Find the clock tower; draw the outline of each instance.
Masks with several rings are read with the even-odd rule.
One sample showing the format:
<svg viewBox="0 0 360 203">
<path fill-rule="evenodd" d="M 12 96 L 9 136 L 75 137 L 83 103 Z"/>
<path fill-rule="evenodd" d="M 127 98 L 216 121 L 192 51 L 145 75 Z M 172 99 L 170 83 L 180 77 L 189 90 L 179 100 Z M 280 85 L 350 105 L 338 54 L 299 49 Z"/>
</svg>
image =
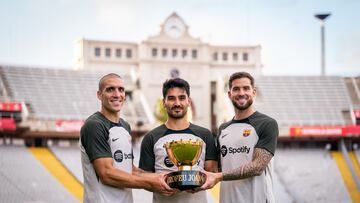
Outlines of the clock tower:
<svg viewBox="0 0 360 203">
<path fill-rule="evenodd" d="M 183 36 L 184 36 L 185 32 L 187 32 L 187 27 L 182 19 L 175 13 L 174 13 L 168 17 L 165 21 L 165 22 L 162 26 L 162 31 L 169 37 L 175 39 L 179 38 Z"/>
</svg>

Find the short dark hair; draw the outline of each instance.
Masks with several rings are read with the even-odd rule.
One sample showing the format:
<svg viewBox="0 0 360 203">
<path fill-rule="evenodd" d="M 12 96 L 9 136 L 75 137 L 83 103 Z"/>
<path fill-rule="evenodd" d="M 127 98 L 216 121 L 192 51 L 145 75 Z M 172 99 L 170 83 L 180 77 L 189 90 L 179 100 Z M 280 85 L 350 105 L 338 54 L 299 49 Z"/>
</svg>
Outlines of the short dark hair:
<svg viewBox="0 0 360 203">
<path fill-rule="evenodd" d="M 169 89 L 177 87 L 185 90 L 188 96 L 190 96 L 190 87 L 188 82 L 183 79 L 179 78 L 173 78 L 166 80 L 163 84 L 162 92 L 163 94 L 163 98 L 165 98 Z"/>
<path fill-rule="evenodd" d="M 98 87 L 99 89 L 97 90 L 102 91 L 103 87 L 104 89 L 104 84 L 103 84 L 106 79 L 111 78 L 117 78 L 121 79 L 123 78 L 119 75 L 115 73 L 110 73 L 108 74 L 103 76 L 99 81 Z"/>
<path fill-rule="evenodd" d="M 248 78 L 250 80 L 251 84 L 251 85 L 254 89 L 255 81 L 254 79 L 249 73 L 245 72 L 237 72 L 235 73 L 234 73 L 230 76 L 229 81 L 229 89 L 233 88 L 232 87 L 232 82 L 237 79 L 246 78 Z"/>
</svg>

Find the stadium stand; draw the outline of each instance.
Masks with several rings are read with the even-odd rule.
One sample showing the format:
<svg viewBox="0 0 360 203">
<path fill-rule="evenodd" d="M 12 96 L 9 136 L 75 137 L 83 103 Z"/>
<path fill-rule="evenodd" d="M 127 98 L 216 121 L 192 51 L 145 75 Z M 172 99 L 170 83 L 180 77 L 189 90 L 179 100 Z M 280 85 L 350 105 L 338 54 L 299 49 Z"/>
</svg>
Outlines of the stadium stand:
<svg viewBox="0 0 360 203">
<path fill-rule="evenodd" d="M 0 146 L 0 180 L 1 184 L 0 195 L 0 202 L 52 202 L 56 203 L 71 202 L 78 202 L 78 200 L 63 187 L 30 153 L 24 146 Z"/>
<path fill-rule="evenodd" d="M 345 80 L 347 88 L 349 91 L 352 104 L 355 109 L 360 109 L 360 77 L 356 78 L 345 78 Z"/>
<path fill-rule="evenodd" d="M 51 151 L 56 157 L 68 170 L 72 175 L 76 177 L 76 178 L 79 182 L 83 183 L 83 176 L 82 171 L 81 160 L 80 151 L 78 146 L 71 146 L 63 147 L 57 146 L 53 146 L 49 148 Z"/>
<path fill-rule="evenodd" d="M 65 125 L 78 127 L 77 132 L 81 126 L 75 121 L 82 121 L 101 107 L 96 97 L 97 83 L 102 76 L 108 73 L 108 70 L 99 71 L 89 70 L 77 70 L 55 69 L 26 67 L 6 66 L 0 66 L 1 77 L 0 84 L 2 84 L 2 95 L 0 95 L 0 102 L 11 101 L 23 102 L 29 111 L 28 118 L 20 125 L 29 127 L 31 132 L 51 132 L 71 130 L 57 126 L 59 122 L 64 121 Z M 142 132 L 148 130 L 153 124 L 148 122 L 154 120 L 148 118 L 149 114 L 146 114 L 144 109 L 146 104 L 138 102 L 136 86 L 129 75 L 122 75 L 126 84 L 127 98 L 126 103 L 122 111 L 122 117 L 132 124 L 134 131 L 137 132 L 137 126 Z M 72 135 L 60 135 L 58 136 L 78 138 L 78 132 Z M 51 136 L 56 137 L 54 133 Z M 32 133 L 31 136 L 37 136 Z M 133 100 L 136 102 L 134 105 Z"/>
<path fill-rule="evenodd" d="M 338 169 L 330 153 L 323 149 L 277 149 L 275 161 L 275 168 L 276 174 L 278 174 L 280 179 L 286 186 L 291 195 L 294 199 L 294 202 L 351 202 L 350 196 L 348 194 Z"/>
<path fill-rule="evenodd" d="M 276 170 L 273 177 L 274 194 L 275 198 L 275 202 L 284 203 L 286 203 L 295 202 L 291 196 L 291 195 L 284 184 L 280 181 L 279 174 L 276 173 Z"/>
<path fill-rule="evenodd" d="M 360 163 L 360 149 L 355 149 L 357 150 L 354 150 L 356 157 L 359 163 Z"/>
<path fill-rule="evenodd" d="M 351 121 L 346 121 L 343 114 L 349 113 L 352 108 L 351 107 L 350 97 L 342 77 L 330 76 L 326 77 L 314 76 L 265 76 L 257 79 L 257 87 L 260 94 L 256 102 L 257 109 L 275 118 L 278 122 L 280 127 L 285 127 L 297 125 L 341 125 L 350 124 Z"/>
<path fill-rule="evenodd" d="M 275 158 L 274 179 L 275 199 L 280 202 L 356 202 L 360 194 L 356 186 L 349 189 L 348 179 L 359 183 L 360 175 L 356 176 L 360 159 L 359 139 L 360 109 L 360 77 L 352 78 L 345 78 L 334 76 L 261 76 L 256 79 L 258 92 L 255 105 L 258 110 L 275 118 L 279 122 L 281 136 Z M 52 139 L 48 145 L 51 151 L 79 182 L 83 182 L 79 151 L 75 145 L 64 147 L 57 146 L 61 140 L 70 138 L 75 140 L 70 142 L 76 144 L 82 121 L 101 107 L 95 95 L 98 80 L 109 70 L 76 70 L 7 66 L 0 66 L 0 104 L 21 104 L 22 113 L 0 112 L 1 123 L 15 129 L 10 132 L 0 128 L 0 136 L 4 136 L 4 141 L 0 143 L 0 182 L 2 183 L 0 191 L 1 201 L 8 202 L 77 202 L 76 198 L 69 193 L 23 146 L 6 146 L 5 136 L 23 137 L 26 143 L 27 136 L 34 136 L 40 139 Z M 130 75 L 122 74 L 127 86 L 127 100 L 121 113 L 124 118 L 131 123 L 133 134 L 142 134 L 153 127 L 154 119 L 146 103 L 146 99 Z M 134 190 L 135 202 L 150 202 L 152 194 L 143 190 Z M 133 138 L 135 163 L 138 161 L 141 137 Z M 333 152 L 329 150 L 339 150 L 338 143 L 344 142 L 349 151 Z M 210 202 L 216 202 L 212 195 L 208 192 Z M 346 166 L 353 169 L 346 169 L 352 173 L 344 173 Z M 351 163 L 344 159 L 351 157 Z M 231 103 L 228 107 L 232 109 Z"/>
<path fill-rule="evenodd" d="M 354 98 L 349 96 L 357 92 L 358 83 L 359 79 L 351 78 L 352 88 L 347 88 L 349 79 L 345 81 L 342 77 L 331 76 L 327 77 L 307 76 L 264 76 L 257 79 L 258 97 L 256 103 L 257 108 L 261 111 L 274 117 L 278 122 L 281 128 L 296 125 L 343 125 L 351 123 L 352 101 L 358 101 Z M 98 80 L 102 76 L 104 72 L 91 70 L 79 70 L 53 69 L 6 66 L 0 66 L 2 85 L 5 89 L 7 98 L 16 101 L 24 102 L 29 109 L 29 119 L 48 120 L 83 120 L 99 108 L 99 104 L 95 96 L 95 91 Z M 153 121 L 140 98 L 141 91 L 136 89 L 136 84 L 131 79 L 130 75 L 124 75 L 125 83 L 129 84 L 128 93 L 129 96 L 126 104 L 122 112 L 123 116 L 134 126 L 141 126 Z M 47 128 L 54 128 L 52 124 L 40 127 Z M 0 99 L 0 101 L 5 101 L 4 92 Z M 30 125 L 33 128 L 40 125 Z"/>
<path fill-rule="evenodd" d="M 96 98 L 97 83 L 102 75 L 102 72 L 82 71 L 78 71 L 62 69 L 30 68 L 1 66 L 1 68 L 4 75 L 3 77 L 9 88 L 8 90 L 12 100 L 23 101 L 30 105 L 32 110 L 33 116 L 39 119 L 49 120 L 53 119 L 76 120 L 83 120 L 95 111 L 93 110 L 99 108 L 99 104 Z M 124 76 L 125 84 L 132 83 L 128 76 Z M 124 109 L 124 116 L 131 117 L 129 113 L 130 109 Z"/>
</svg>

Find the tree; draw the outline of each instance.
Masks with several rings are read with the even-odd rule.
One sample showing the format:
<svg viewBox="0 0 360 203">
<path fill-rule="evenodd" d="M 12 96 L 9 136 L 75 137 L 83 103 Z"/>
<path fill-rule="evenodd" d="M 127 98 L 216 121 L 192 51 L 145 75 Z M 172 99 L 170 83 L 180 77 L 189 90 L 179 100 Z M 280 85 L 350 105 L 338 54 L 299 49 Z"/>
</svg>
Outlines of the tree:
<svg viewBox="0 0 360 203">
<path fill-rule="evenodd" d="M 155 113 L 154 111 L 155 117 L 157 120 L 158 121 L 162 123 L 165 123 L 168 117 L 167 112 L 164 106 L 163 105 L 162 99 L 158 98 L 156 102 L 155 109 Z"/>
</svg>

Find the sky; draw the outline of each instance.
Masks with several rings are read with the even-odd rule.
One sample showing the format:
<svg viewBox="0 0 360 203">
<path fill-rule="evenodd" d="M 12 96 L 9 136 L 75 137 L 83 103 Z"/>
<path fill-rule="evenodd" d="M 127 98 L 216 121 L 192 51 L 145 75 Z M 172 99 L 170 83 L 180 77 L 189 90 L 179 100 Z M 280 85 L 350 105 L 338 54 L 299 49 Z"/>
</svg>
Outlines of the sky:
<svg viewBox="0 0 360 203">
<path fill-rule="evenodd" d="M 321 71 L 320 56 L 321 52 L 320 23 L 313 14 L 324 13 L 332 13 L 325 23 L 326 69 L 327 75 L 351 76 L 360 76 L 360 1 L 356 0 L 186 0 L 39 0 L 0 0 L 0 64 L 7 65 L 18 65 L 34 67 L 67 68 L 72 68 L 73 62 L 74 41 L 81 38 L 97 40 L 115 41 L 140 43 L 149 37 L 157 34 L 160 30 L 160 26 L 168 16 L 175 12 L 182 18 L 189 27 L 189 31 L 192 36 L 212 45 L 228 45 L 235 46 L 260 45 L 264 75 L 320 75 Z"/>
</svg>

